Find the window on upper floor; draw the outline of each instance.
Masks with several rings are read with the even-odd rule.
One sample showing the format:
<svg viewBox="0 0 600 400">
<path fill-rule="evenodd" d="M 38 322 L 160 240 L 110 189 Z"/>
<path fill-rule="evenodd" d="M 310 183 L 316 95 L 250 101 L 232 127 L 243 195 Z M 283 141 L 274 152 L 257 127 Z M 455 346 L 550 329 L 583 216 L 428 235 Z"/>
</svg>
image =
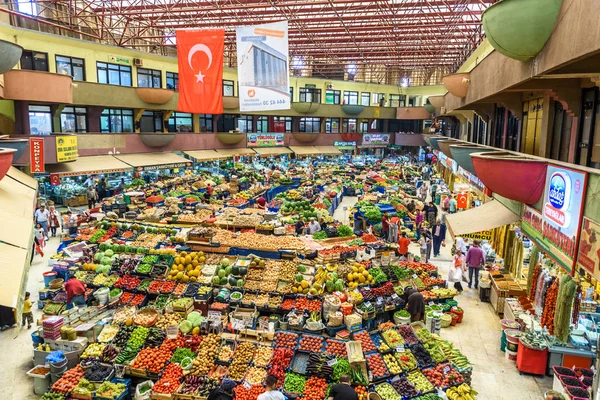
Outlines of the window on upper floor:
<svg viewBox="0 0 600 400">
<path fill-rule="evenodd" d="M 299 91 L 299 102 L 303 102 L 320 103 L 321 101 L 321 89 L 309 88 L 300 88 Z"/>
<path fill-rule="evenodd" d="M 371 94 L 368 92 L 362 92 L 361 95 L 361 105 L 364 106 L 370 106 L 370 102 Z"/>
<path fill-rule="evenodd" d="M 328 133 L 339 133 L 340 125 L 340 119 L 338 118 L 326 118 L 325 123 L 325 132 Z"/>
<path fill-rule="evenodd" d="M 344 91 L 344 104 L 353 105 L 358 105 L 358 92 L 354 91 Z"/>
<path fill-rule="evenodd" d="M 276 116 L 274 118 L 275 132 L 292 132 L 292 117 L 280 117 Z M 281 124 L 285 124 L 284 125 L 283 131 L 277 126 Z"/>
<path fill-rule="evenodd" d="M 357 131 L 357 119 L 353 118 L 344 118 L 342 122 L 342 132 L 347 133 L 356 133 Z"/>
<path fill-rule="evenodd" d="M 253 127 L 253 116 L 249 115 L 240 115 L 237 119 L 237 128 L 238 128 L 240 132 L 254 132 Z"/>
<path fill-rule="evenodd" d="M 53 120 L 51 111 L 50 106 L 42 105 L 28 105 L 29 115 L 30 135 L 50 135 L 53 131 Z"/>
<path fill-rule="evenodd" d="M 138 87 L 147 88 L 162 88 L 162 79 L 160 70 L 156 70 L 144 68 L 137 68 L 137 77 Z"/>
<path fill-rule="evenodd" d="M 325 103 L 328 104 L 340 104 L 341 100 L 341 91 L 339 90 L 326 90 L 326 99 Z"/>
<path fill-rule="evenodd" d="M 262 116 L 258 117 L 256 125 L 256 132 L 258 132 L 265 133 L 269 131 L 268 128 L 268 117 L 266 116 Z"/>
<path fill-rule="evenodd" d="M 85 81 L 85 59 L 72 57 L 56 55 L 56 70 L 58 74 L 68 75 L 72 77 L 76 81 Z"/>
<path fill-rule="evenodd" d="M 199 114 L 200 130 L 202 132 L 213 132 L 213 115 L 211 114 Z"/>
<path fill-rule="evenodd" d="M 133 110 L 129 109 L 104 109 L 100 117 L 100 130 L 104 133 L 130 133 L 134 132 L 134 123 Z"/>
<path fill-rule="evenodd" d="M 316 117 L 304 117 L 300 119 L 299 126 L 299 130 L 300 132 L 309 133 L 319 133 L 320 131 L 320 118 Z"/>
<path fill-rule="evenodd" d="M 234 81 L 227 80 L 223 80 L 222 82 L 223 88 L 223 94 L 221 94 L 225 97 L 234 97 L 235 95 L 235 89 Z"/>
<path fill-rule="evenodd" d="M 84 107 L 65 107 L 62 112 L 60 117 L 61 125 L 61 132 L 87 132 L 87 109 Z"/>
<path fill-rule="evenodd" d="M 290 98 L 290 102 L 294 102 L 294 89 L 295 88 L 291 87 L 289 89 Z"/>
<path fill-rule="evenodd" d="M 170 117 L 168 121 L 168 132 L 177 132 L 181 133 L 188 132 L 193 132 L 193 128 L 192 115 L 191 113 L 177 112 L 173 112 Z"/>
<path fill-rule="evenodd" d="M 97 62 L 97 71 L 98 83 L 105 84 L 124 86 L 132 86 L 132 70 L 130 66 L 127 66 L 102 62 Z"/>
<path fill-rule="evenodd" d="M 166 72 L 166 85 L 167 89 L 178 91 L 179 80 L 178 79 L 178 73 L 168 72 Z"/>
<path fill-rule="evenodd" d="M 405 107 L 405 96 L 402 95 L 398 95 L 390 94 L 389 99 L 389 107 Z"/>
<path fill-rule="evenodd" d="M 367 133 L 369 129 L 367 121 L 361 121 L 359 127 L 359 132 L 363 133 Z"/>
<path fill-rule="evenodd" d="M 20 61 L 21 69 L 25 70 L 44 71 L 48 72 L 48 57 L 47 53 L 39 52 L 37 51 L 23 50 Z"/>
<path fill-rule="evenodd" d="M 383 93 L 372 93 L 372 99 L 371 103 L 376 106 L 381 106 L 381 107 L 385 106 L 385 100 L 386 102 L 385 94 Z"/>
</svg>

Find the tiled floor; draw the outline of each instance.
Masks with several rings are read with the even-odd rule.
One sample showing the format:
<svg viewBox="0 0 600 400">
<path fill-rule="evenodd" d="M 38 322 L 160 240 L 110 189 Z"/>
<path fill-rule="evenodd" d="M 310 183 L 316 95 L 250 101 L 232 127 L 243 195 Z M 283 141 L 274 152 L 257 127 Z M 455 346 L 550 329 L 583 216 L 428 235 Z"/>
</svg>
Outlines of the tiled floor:
<svg viewBox="0 0 600 400">
<path fill-rule="evenodd" d="M 500 329 L 499 318 L 488 303 L 481 303 L 475 290 L 467 290 L 456 299 L 465 311 L 463 323 L 453 327 L 442 329 L 441 336 L 453 342 L 471 361 L 473 365 L 472 386 L 480 393 L 477 398 L 483 400 L 541 400 L 545 391 L 552 386 L 552 378 L 538 378 L 519 374 L 514 363 L 504 358 L 504 353 L 500 351 Z M 32 348 L 30 336 L 31 331 L 23 330 L 17 333 L 17 329 L 13 328 L 0 333 L 0 352 L 2 363 L 0 370 L 0 400 L 21 400 L 38 399 L 33 393 L 33 379 L 26 376 L 25 372 L 32 368 Z M 37 301 L 37 291 L 43 287 L 42 273 L 48 270 L 47 257 L 53 253 L 58 244 L 58 239 L 51 239 L 47 246 L 44 259 L 37 255 L 34 259 L 29 276 L 28 289 L 32 294 L 32 299 Z M 440 268 L 442 276 L 446 276 L 451 260 L 448 247 L 444 248 L 441 256 L 431 261 Z M 350 207 L 356 202 L 356 198 L 346 197 L 336 211 L 335 218 L 341 221 L 345 219 L 343 206 Z M 34 304 L 34 317 L 39 317 L 40 313 Z M 417 245 L 411 245 L 411 252 L 418 253 Z"/>
</svg>

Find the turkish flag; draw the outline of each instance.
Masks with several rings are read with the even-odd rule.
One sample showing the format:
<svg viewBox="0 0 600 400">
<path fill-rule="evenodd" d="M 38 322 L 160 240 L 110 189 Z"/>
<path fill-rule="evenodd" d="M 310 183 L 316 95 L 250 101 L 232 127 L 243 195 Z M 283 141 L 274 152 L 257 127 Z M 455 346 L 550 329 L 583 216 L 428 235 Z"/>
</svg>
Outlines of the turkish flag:
<svg viewBox="0 0 600 400">
<path fill-rule="evenodd" d="M 202 114 L 223 114 L 222 89 L 222 82 L 224 51 L 224 28 L 214 30 L 176 30 L 176 37 L 178 57 L 179 83 L 179 94 L 178 111 Z"/>
</svg>

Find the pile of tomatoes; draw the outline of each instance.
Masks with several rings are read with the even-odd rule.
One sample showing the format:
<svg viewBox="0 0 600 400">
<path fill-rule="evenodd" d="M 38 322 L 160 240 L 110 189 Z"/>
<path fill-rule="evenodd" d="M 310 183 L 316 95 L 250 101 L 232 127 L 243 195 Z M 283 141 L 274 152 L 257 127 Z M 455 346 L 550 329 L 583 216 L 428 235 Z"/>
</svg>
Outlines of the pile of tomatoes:
<svg viewBox="0 0 600 400">
<path fill-rule="evenodd" d="M 326 344 L 325 353 L 328 354 L 335 355 L 339 357 L 347 358 L 346 345 L 345 343 L 340 341 L 331 339 L 327 339 Z"/>
<path fill-rule="evenodd" d="M 158 348 L 145 348 L 140 351 L 136 358 L 131 365 L 133 368 L 140 369 L 146 369 L 151 372 L 155 373 L 159 373 L 164 367 L 166 363 L 170 360 L 172 355 L 170 351 L 164 349 Z"/>
<path fill-rule="evenodd" d="M 288 311 L 295 307 L 295 302 L 293 298 L 288 298 L 284 300 L 280 306 L 281 309 L 284 310 Z"/>
<path fill-rule="evenodd" d="M 362 331 L 354 334 L 354 339 L 360 341 L 363 352 L 364 353 L 372 352 L 373 351 L 377 351 L 377 348 L 366 331 Z"/>
<path fill-rule="evenodd" d="M 281 347 L 288 348 L 292 349 L 296 347 L 296 343 L 299 335 L 293 333 L 280 331 L 276 333 L 274 340 L 274 347 Z"/>
<path fill-rule="evenodd" d="M 180 383 L 180 379 L 183 375 L 182 368 L 177 364 L 172 363 L 167 366 L 162 373 L 161 378 L 153 387 L 153 391 L 159 393 L 165 394 L 169 394 L 173 393 L 179 389 Z"/>
<path fill-rule="evenodd" d="M 323 338 L 318 336 L 309 335 L 303 334 L 299 344 L 299 350 L 304 351 L 310 352 L 317 353 L 321 352 L 321 350 L 323 343 Z"/>
<path fill-rule="evenodd" d="M 52 391 L 64 394 L 67 394 L 73 391 L 74 388 L 78 385 L 79 381 L 84 375 L 84 371 L 79 364 L 75 367 L 65 372 L 60 379 L 55 382 L 52 386 Z"/>
<path fill-rule="evenodd" d="M 367 354 L 366 358 L 369 368 L 373 375 L 374 379 L 380 379 L 385 377 L 389 374 L 387 369 L 380 354 L 378 353 L 371 354 Z"/>
<path fill-rule="evenodd" d="M 309 378 L 306 382 L 303 397 L 304 400 L 321 400 L 325 398 L 328 385 L 327 381 L 323 378 L 313 376 Z"/>
<path fill-rule="evenodd" d="M 253 385 L 248 389 L 243 385 L 239 385 L 234 388 L 235 394 L 235 400 L 256 400 L 259 395 L 265 392 L 264 386 L 260 385 Z"/>
</svg>

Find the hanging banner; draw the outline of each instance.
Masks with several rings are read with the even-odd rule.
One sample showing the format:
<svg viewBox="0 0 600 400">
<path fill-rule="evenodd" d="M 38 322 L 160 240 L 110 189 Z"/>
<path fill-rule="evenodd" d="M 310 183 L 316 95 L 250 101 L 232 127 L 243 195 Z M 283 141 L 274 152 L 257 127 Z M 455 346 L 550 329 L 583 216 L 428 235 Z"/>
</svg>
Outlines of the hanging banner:
<svg viewBox="0 0 600 400">
<path fill-rule="evenodd" d="M 240 111 L 247 112 L 278 110 L 285 110 L 290 109 L 291 105 L 289 86 L 288 25 L 287 20 L 273 23 L 255 26 L 236 27 L 236 36 L 238 71 Z"/>
<path fill-rule="evenodd" d="M 50 182 L 51 186 L 59 186 L 60 184 L 60 178 L 59 174 L 50 174 Z"/>
<path fill-rule="evenodd" d="M 370 146 L 377 147 L 386 146 L 390 144 L 390 138 L 391 134 L 373 133 L 367 133 L 363 134 L 363 138 L 362 145 L 365 146 Z"/>
<path fill-rule="evenodd" d="M 284 133 L 247 133 L 247 147 L 269 147 L 284 146 Z"/>
<path fill-rule="evenodd" d="M 44 148 L 44 138 L 30 138 L 30 173 L 45 173 Z"/>
<path fill-rule="evenodd" d="M 523 209 L 522 222 L 523 232 L 563 268 L 570 273 L 575 263 L 576 257 L 575 251 L 579 238 L 579 231 L 583 207 L 583 200 L 587 183 L 587 173 L 554 166 L 548 166 L 545 188 L 541 213 L 526 204 Z"/>
<path fill-rule="evenodd" d="M 179 97 L 177 111 L 201 114 L 223 114 L 222 96 L 223 92 L 222 82 L 224 51 L 224 29 L 216 29 L 214 30 L 177 30 L 176 35 L 178 59 L 179 83 Z"/>
<path fill-rule="evenodd" d="M 65 162 L 77 160 L 78 156 L 78 147 L 77 138 L 76 134 L 71 136 L 56 136 L 56 148 L 57 162 Z"/>
<path fill-rule="evenodd" d="M 600 224 L 593 221 L 585 217 L 583 219 L 579 247 L 577 265 L 589 272 L 595 279 L 600 279 Z"/>
</svg>

